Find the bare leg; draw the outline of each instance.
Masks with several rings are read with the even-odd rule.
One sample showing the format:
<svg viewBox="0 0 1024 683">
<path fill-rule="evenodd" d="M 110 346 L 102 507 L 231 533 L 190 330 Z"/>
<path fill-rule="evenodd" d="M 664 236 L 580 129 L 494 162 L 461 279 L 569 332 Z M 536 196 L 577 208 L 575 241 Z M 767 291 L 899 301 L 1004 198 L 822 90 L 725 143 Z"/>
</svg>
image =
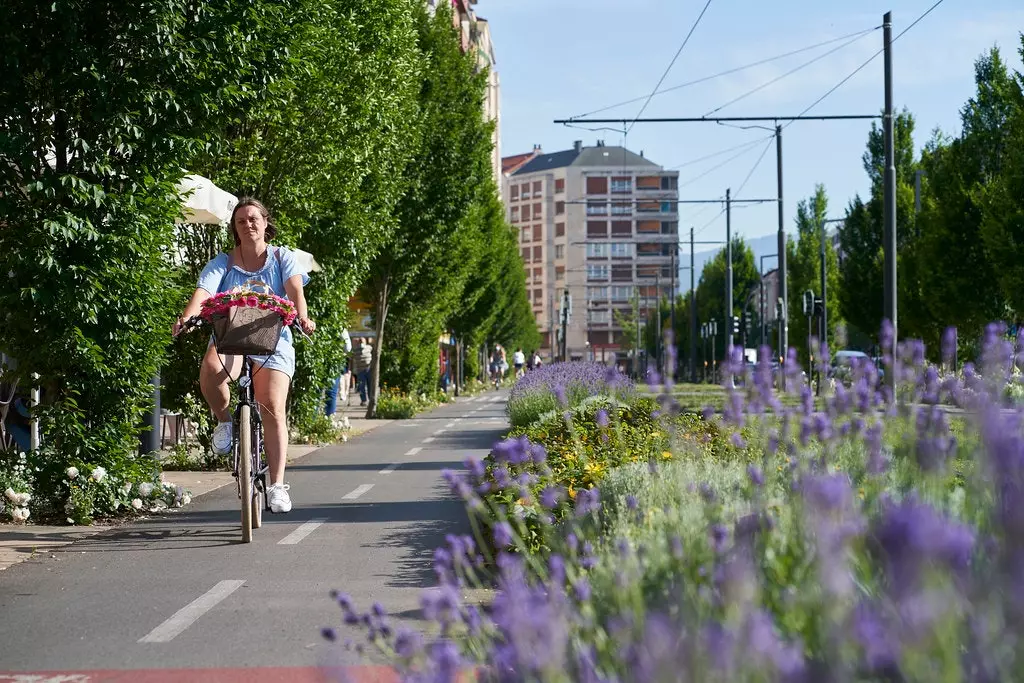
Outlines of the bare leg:
<svg viewBox="0 0 1024 683">
<path fill-rule="evenodd" d="M 281 371 L 264 368 L 253 374 L 253 382 L 255 398 L 260 407 L 264 427 L 265 445 L 269 476 L 268 485 L 284 483 L 288 437 L 286 414 L 286 403 L 291 379 Z"/>
<path fill-rule="evenodd" d="M 211 345 L 208 349 L 201 363 L 200 376 L 200 385 L 202 393 L 209 407 L 220 422 L 226 422 L 230 420 L 229 405 L 230 397 L 228 384 L 229 377 L 225 370 L 225 365 L 231 374 L 230 379 L 238 378 L 241 367 L 241 360 L 236 356 L 221 356 L 219 360 L 215 347 Z"/>
</svg>

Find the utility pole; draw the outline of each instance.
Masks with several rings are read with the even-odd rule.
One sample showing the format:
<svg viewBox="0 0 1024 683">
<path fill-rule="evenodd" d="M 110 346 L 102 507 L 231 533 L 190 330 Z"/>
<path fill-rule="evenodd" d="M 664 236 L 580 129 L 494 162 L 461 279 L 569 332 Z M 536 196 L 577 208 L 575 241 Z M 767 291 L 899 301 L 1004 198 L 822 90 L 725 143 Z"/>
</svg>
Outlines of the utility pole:
<svg viewBox="0 0 1024 683">
<path fill-rule="evenodd" d="M 784 314 L 779 319 L 779 335 L 780 345 L 779 352 L 783 359 L 787 356 L 788 347 L 788 300 L 786 244 L 784 207 L 783 202 L 783 162 L 782 139 L 782 126 L 777 124 L 775 133 L 776 139 L 777 163 L 777 202 L 778 222 L 777 245 L 779 284 L 779 296 Z M 784 372 L 780 372 L 780 385 L 782 390 L 786 390 L 786 378 Z"/>
<path fill-rule="evenodd" d="M 827 222 L 823 220 L 821 228 L 820 253 L 820 277 L 821 299 L 821 330 L 819 342 L 823 349 L 827 345 L 828 322 L 827 299 L 827 272 L 826 249 L 826 228 Z M 820 392 L 820 382 L 819 384 L 819 394 Z"/>
<path fill-rule="evenodd" d="M 697 383 L 697 368 L 696 359 L 697 343 L 696 339 L 697 333 L 697 321 L 695 279 L 694 246 L 694 228 L 690 227 L 690 277 L 691 282 L 690 293 L 690 327 L 691 331 L 690 338 L 690 378 L 693 383 Z"/>
<path fill-rule="evenodd" d="M 734 315 L 733 300 L 733 261 L 731 231 L 731 188 L 727 188 L 725 197 L 726 221 L 726 266 L 725 319 L 726 329 L 725 333 L 726 343 L 726 355 L 733 344 L 733 319 Z"/>
<path fill-rule="evenodd" d="M 891 351 L 893 360 L 893 368 L 885 374 L 890 387 L 895 387 L 896 344 L 898 337 L 897 254 L 896 203 L 896 175 L 894 145 L 894 122 L 892 55 L 892 12 L 885 12 L 883 20 L 884 81 L 884 107 L 883 120 L 885 165 L 884 182 L 884 228 L 883 239 L 884 261 L 884 315 L 891 322 L 893 330 Z"/>
<path fill-rule="evenodd" d="M 672 249 L 671 258 L 671 284 L 670 307 L 670 329 L 672 333 L 673 342 L 678 350 L 678 339 L 676 338 L 675 325 L 676 284 L 677 275 L 676 254 L 678 250 L 678 232 L 676 238 L 676 242 Z M 673 368 L 673 376 L 675 373 L 676 368 Z"/>
<path fill-rule="evenodd" d="M 561 320 L 561 350 L 560 355 L 563 362 L 567 361 L 567 329 L 570 313 L 571 300 L 568 287 L 563 292 L 563 300 Z"/>
<path fill-rule="evenodd" d="M 660 297 L 661 293 L 660 286 L 660 265 L 658 265 L 659 270 L 655 275 L 655 295 L 654 299 L 655 307 L 655 317 L 654 321 L 655 339 L 655 369 L 659 374 L 662 373 L 662 354 L 661 331 L 660 304 Z"/>
</svg>

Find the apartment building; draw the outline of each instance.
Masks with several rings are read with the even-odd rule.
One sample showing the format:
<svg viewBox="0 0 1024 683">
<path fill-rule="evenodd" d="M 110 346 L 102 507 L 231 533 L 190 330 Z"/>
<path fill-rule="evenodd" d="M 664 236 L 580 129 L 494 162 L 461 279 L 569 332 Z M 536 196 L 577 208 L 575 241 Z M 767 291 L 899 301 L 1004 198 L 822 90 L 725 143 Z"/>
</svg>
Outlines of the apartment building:
<svg viewBox="0 0 1024 683">
<path fill-rule="evenodd" d="M 571 295 L 573 314 L 565 337 L 569 358 L 610 362 L 626 360 L 632 350 L 623 346 L 623 329 L 617 324 L 615 311 L 630 312 L 633 298 L 638 296 L 642 313 L 655 307 L 659 296 L 670 297 L 677 283 L 674 273 L 678 255 L 678 172 L 665 169 L 640 154 L 599 141 L 591 148 L 577 140 L 572 149 L 546 154 L 537 147 L 525 163 L 506 164 L 517 169 L 503 175 L 503 189 L 508 219 L 519 231 L 520 251 L 526 272 L 528 292 L 543 341 L 542 354 L 551 359 L 556 351 L 558 316 L 564 291 Z"/>
</svg>

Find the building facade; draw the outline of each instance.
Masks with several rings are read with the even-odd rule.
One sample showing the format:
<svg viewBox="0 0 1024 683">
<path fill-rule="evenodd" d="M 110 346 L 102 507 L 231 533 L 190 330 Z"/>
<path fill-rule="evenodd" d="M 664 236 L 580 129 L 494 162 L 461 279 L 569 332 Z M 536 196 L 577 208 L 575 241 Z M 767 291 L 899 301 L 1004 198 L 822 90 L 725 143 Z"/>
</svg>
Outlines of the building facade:
<svg viewBox="0 0 1024 683">
<path fill-rule="evenodd" d="M 607 146 L 601 141 L 591 148 L 577 141 L 572 149 L 544 155 L 538 146 L 530 158 L 502 178 L 508 221 L 519 230 L 520 251 L 526 273 L 528 293 L 543 341 L 542 354 L 550 359 L 558 354 L 559 314 L 566 291 L 572 299 L 572 315 L 567 328 L 566 349 L 568 358 L 603 361 L 607 363 L 627 361 L 633 350 L 624 344 L 620 316 L 631 314 L 635 299 L 642 315 L 654 310 L 660 297 L 669 297 L 677 289 L 676 266 L 678 255 L 678 174 L 622 147 Z"/>
</svg>

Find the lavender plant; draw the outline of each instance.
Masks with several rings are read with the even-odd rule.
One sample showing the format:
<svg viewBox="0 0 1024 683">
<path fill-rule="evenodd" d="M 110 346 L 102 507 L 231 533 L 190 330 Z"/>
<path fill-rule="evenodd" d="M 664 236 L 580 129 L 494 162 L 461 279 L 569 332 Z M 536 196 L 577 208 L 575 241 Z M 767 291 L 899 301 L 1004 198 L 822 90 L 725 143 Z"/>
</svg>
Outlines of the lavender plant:
<svg viewBox="0 0 1024 683">
<path fill-rule="evenodd" d="M 601 395 L 627 402 L 633 396 L 635 389 L 633 383 L 616 369 L 594 362 L 571 361 L 551 364 L 526 373 L 513 387 L 506 407 L 512 427 L 521 427 L 533 423 L 546 413 L 576 406 L 589 397 Z"/>
<path fill-rule="evenodd" d="M 431 627 L 422 633 L 391 628 L 381 605 L 362 615 L 345 596 L 336 596 L 348 625 L 362 626 L 368 643 L 388 656 L 403 681 L 453 681 L 470 671 L 484 681 L 1019 681 L 1024 662 L 1024 410 L 1006 406 L 1001 392 L 1021 355 L 998 325 L 988 327 L 978 362 L 958 377 L 942 377 L 925 362 L 923 345 L 909 341 L 884 358 L 885 373 L 897 381 L 892 392 L 869 363 L 856 367 L 850 388 L 838 384 L 819 411 L 792 355 L 783 366 L 800 407 L 784 409 L 772 386 L 771 368 L 763 362 L 730 397 L 722 414 L 713 418 L 761 456 L 753 461 L 712 459 L 685 433 L 675 434 L 668 453 L 618 468 L 593 489 L 546 492 L 537 502 L 541 509 L 571 511 L 563 521 L 541 514 L 551 553 L 523 553 L 523 517 L 512 509 L 493 529 L 496 570 L 488 572 L 487 548 L 470 537 L 450 537 L 433 559 L 439 586 L 423 595 L 423 608 Z M 470 460 L 465 474 L 447 473 L 452 489 L 474 510 L 483 506 L 484 465 Z M 495 595 L 485 609 L 462 601 L 465 588 L 493 586 Z M 498 448 L 533 453 L 542 446 L 521 441 Z M 666 420 L 674 411 L 667 394 L 659 401 Z M 743 359 L 736 356 L 725 371 L 740 373 Z M 324 637 L 338 641 L 340 632 L 325 628 Z M 952 414 L 945 402 L 965 407 Z"/>
</svg>

